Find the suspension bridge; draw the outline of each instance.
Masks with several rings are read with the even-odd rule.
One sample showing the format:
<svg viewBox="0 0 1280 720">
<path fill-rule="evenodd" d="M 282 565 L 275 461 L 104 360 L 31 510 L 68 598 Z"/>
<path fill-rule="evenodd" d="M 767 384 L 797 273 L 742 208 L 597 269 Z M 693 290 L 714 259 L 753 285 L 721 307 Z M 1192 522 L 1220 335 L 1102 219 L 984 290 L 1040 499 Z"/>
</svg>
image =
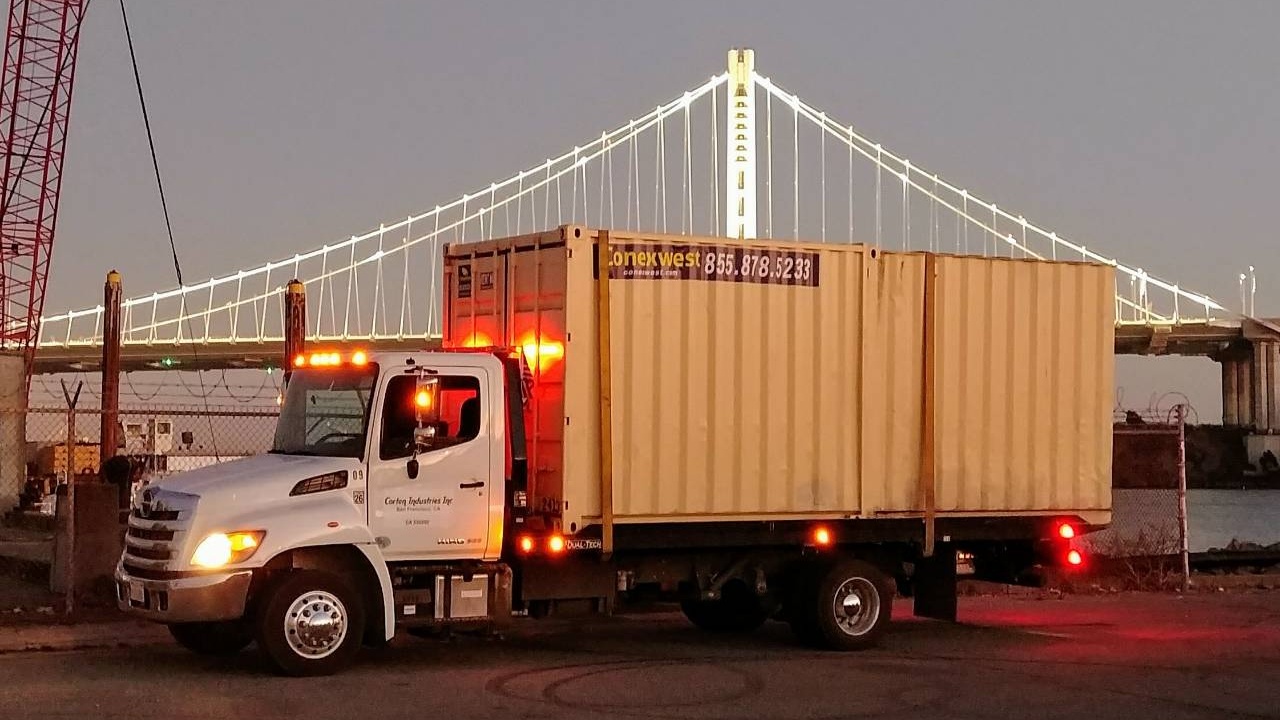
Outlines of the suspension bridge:
<svg viewBox="0 0 1280 720">
<path fill-rule="evenodd" d="M 885 147 L 756 71 L 752 52 L 730 51 L 728 70 L 560 155 L 448 202 L 315 249 L 196 283 L 126 299 L 123 306 L 123 362 L 126 369 L 270 368 L 281 363 L 284 329 L 284 286 L 295 277 L 304 283 L 308 300 L 308 341 L 320 345 L 360 344 L 370 348 L 420 347 L 440 334 L 441 246 L 578 224 L 636 231 L 871 244 L 883 248 L 1106 263 L 1115 268 L 1116 352 L 1127 354 L 1184 354 L 1217 356 L 1224 363 L 1224 401 L 1229 383 L 1263 400 L 1280 422 L 1274 386 L 1280 363 L 1280 325 L 1232 312 L 1213 299 L 1043 227 Z M 84 371 L 98 367 L 105 310 L 97 306 L 42 316 L 36 355 L 36 372 Z"/>
</svg>

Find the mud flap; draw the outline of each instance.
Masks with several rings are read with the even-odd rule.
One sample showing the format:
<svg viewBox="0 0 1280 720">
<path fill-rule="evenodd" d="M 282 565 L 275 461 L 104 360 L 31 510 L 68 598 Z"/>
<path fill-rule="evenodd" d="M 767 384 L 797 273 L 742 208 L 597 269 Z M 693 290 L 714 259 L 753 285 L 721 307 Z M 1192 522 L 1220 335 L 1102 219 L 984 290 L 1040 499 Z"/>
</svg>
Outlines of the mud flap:
<svg viewBox="0 0 1280 720">
<path fill-rule="evenodd" d="M 949 543 L 938 543 L 933 556 L 920 559 L 916 564 L 913 578 L 914 616 L 954 622 L 957 618 L 957 589 L 956 554 L 954 546 Z"/>
</svg>

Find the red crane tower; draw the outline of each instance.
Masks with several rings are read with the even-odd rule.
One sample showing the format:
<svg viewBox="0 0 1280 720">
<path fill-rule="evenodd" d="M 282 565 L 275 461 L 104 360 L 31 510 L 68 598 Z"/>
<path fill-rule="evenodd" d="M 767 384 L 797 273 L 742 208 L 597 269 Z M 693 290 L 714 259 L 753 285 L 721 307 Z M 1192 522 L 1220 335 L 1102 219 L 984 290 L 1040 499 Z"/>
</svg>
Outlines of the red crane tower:
<svg viewBox="0 0 1280 720">
<path fill-rule="evenodd" d="M 87 0 L 10 0 L 3 66 L 0 70 L 0 140 L 3 153 L 3 194 L 0 198 L 0 351 L 23 355 L 29 378 L 43 304 L 53 244 L 80 26 Z"/>
</svg>

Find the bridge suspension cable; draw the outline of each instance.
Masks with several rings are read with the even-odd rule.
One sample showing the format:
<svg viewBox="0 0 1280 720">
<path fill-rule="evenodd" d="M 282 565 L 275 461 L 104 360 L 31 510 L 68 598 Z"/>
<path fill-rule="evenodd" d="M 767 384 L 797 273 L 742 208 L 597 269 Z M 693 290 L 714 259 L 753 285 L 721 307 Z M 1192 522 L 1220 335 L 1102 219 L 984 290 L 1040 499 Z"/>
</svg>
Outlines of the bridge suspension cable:
<svg viewBox="0 0 1280 720">
<path fill-rule="evenodd" d="M 1118 324 L 1201 323 L 1233 315 L 1211 299 L 1061 237 L 918 166 L 753 71 L 745 84 L 725 72 L 580 146 L 454 200 L 359 235 L 254 268 L 124 301 L 125 345 L 263 344 L 283 338 L 283 286 L 296 277 L 308 287 L 308 334 L 320 341 L 398 340 L 433 336 L 440 332 L 441 245 L 540 231 L 571 222 L 625 230 L 720 235 L 738 217 L 730 198 L 751 196 L 751 228 L 758 222 L 768 237 L 815 238 L 827 242 L 864 242 L 892 249 L 975 252 L 979 235 L 983 254 L 1014 258 L 1043 258 L 1107 263 L 1117 269 L 1115 316 Z M 43 348 L 95 347 L 102 340 L 101 306 L 44 317 L 39 340 Z M 753 93 L 748 122 L 737 123 L 743 86 Z M 736 168 L 747 166 L 755 183 L 735 189 Z"/>
</svg>

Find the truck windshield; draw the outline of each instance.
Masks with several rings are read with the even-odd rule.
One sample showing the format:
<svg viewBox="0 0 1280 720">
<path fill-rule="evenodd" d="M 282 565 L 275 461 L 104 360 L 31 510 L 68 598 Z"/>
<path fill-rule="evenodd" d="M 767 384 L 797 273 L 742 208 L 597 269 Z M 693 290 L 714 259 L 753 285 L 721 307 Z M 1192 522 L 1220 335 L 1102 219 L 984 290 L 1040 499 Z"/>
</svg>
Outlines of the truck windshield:
<svg viewBox="0 0 1280 720">
<path fill-rule="evenodd" d="M 295 370 L 291 375 L 284 397 L 271 452 L 281 454 L 345 457 L 360 457 L 364 450 L 372 392 L 377 373 L 376 365 L 371 364 L 359 367 L 340 367 Z"/>
</svg>

